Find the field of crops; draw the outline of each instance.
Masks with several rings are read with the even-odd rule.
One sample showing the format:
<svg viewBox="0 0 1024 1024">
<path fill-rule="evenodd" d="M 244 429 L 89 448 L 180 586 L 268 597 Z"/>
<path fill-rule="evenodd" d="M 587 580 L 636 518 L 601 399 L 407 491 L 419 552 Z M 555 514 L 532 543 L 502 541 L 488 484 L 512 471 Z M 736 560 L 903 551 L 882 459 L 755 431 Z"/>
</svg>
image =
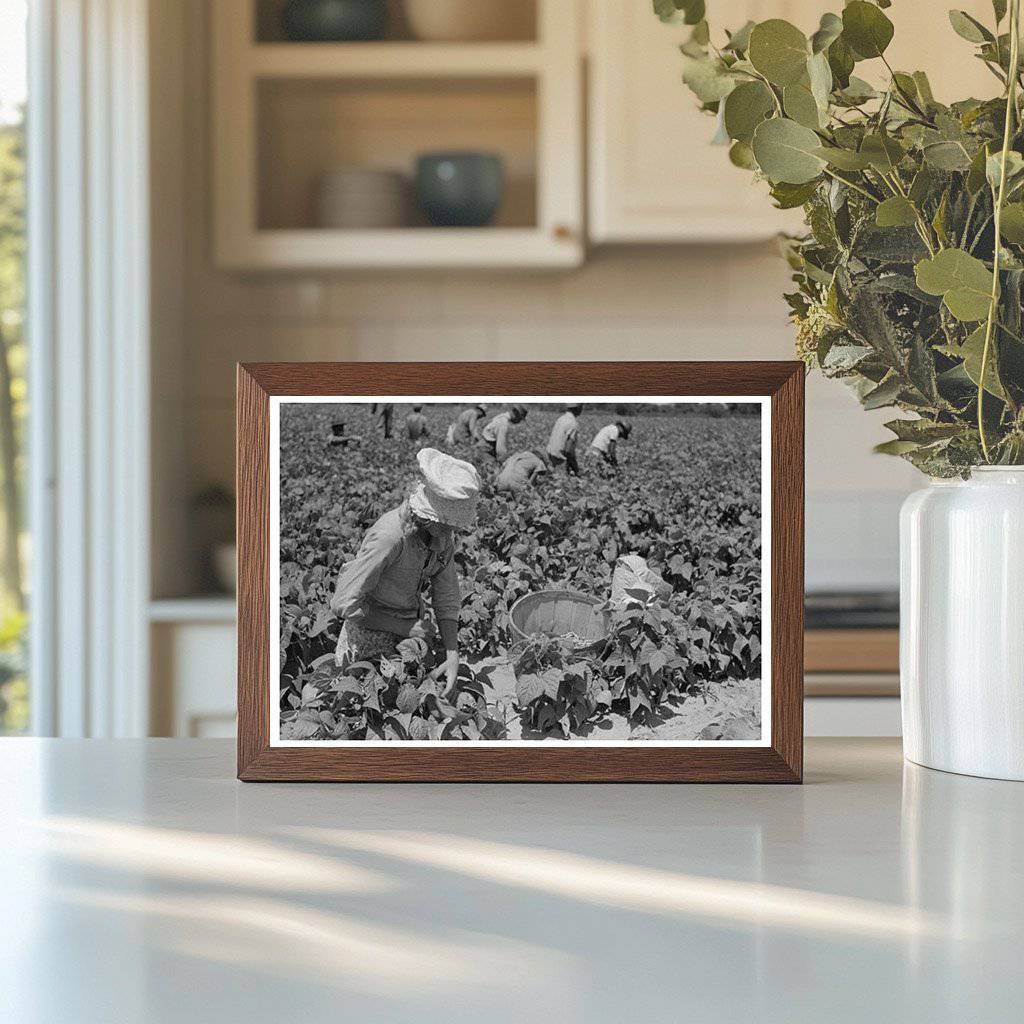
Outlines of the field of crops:
<svg viewBox="0 0 1024 1024">
<path fill-rule="evenodd" d="M 497 467 L 468 445 L 447 449 L 443 433 L 456 408 L 427 406 L 431 444 L 475 462 L 486 482 L 475 532 L 459 535 L 457 559 L 462 592 L 459 636 L 463 662 L 453 693 L 429 676 L 438 658 L 428 639 L 403 640 L 395 658 L 338 669 L 333 654 L 341 624 L 329 609 L 338 569 L 355 553 L 369 524 L 402 501 L 416 481 L 415 444 L 403 436 L 404 407 L 395 409 L 395 436 L 387 441 L 364 405 L 286 404 L 281 407 L 280 672 L 281 739 L 445 740 L 670 738 L 675 739 L 757 739 L 760 729 L 761 615 L 760 422 L 758 416 L 634 415 L 632 438 L 619 444 L 621 467 L 613 476 L 583 456 L 581 479 L 551 479 L 520 495 L 496 494 L 491 486 Z M 617 557 L 638 553 L 672 585 L 667 601 L 642 594 L 612 612 L 607 644 L 582 658 L 568 641 L 539 636 L 516 640 L 508 610 L 520 596 L 562 586 L 607 600 Z M 512 449 L 544 446 L 557 412 L 533 409 L 525 422 L 513 428 Z M 616 419 L 610 407 L 580 416 L 581 453 L 599 427 Z M 363 443 L 344 450 L 326 445 L 330 424 L 340 418 Z"/>
</svg>

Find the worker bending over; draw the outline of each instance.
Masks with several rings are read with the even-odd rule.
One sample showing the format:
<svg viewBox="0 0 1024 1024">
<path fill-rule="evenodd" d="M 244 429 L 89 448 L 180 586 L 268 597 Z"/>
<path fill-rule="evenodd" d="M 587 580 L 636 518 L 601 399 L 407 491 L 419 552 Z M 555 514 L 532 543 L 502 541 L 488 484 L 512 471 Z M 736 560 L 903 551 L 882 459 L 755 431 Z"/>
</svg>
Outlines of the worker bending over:
<svg viewBox="0 0 1024 1024">
<path fill-rule="evenodd" d="M 547 445 L 547 455 L 555 469 L 564 468 L 568 475 L 579 475 L 579 467 L 577 457 L 577 444 L 579 428 L 578 419 L 583 407 L 579 404 L 567 405 L 562 415 L 556 420 Z"/>
<path fill-rule="evenodd" d="M 619 441 L 628 439 L 632 429 L 631 425 L 621 420 L 600 429 L 591 442 L 591 450 L 600 460 L 604 467 L 614 468 L 618 467 L 617 446 Z"/>
<path fill-rule="evenodd" d="M 495 482 L 496 490 L 500 492 L 515 493 L 523 491 L 535 484 L 539 478 L 549 473 L 547 464 L 539 452 L 524 450 L 511 455 L 504 463 Z"/>
</svg>

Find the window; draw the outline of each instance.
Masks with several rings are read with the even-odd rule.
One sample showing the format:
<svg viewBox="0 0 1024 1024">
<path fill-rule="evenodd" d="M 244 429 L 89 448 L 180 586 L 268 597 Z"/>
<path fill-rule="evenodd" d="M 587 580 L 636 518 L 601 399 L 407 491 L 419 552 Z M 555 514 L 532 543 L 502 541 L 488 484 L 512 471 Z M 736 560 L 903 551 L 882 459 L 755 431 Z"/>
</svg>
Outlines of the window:
<svg viewBox="0 0 1024 1024">
<path fill-rule="evenodd" d="M 27 4 L 22 0 L 1 0 L 0 5 L 0 734 L 24 733 L 29 727 L 29 694 L 26 661 L 27 620 L 26 561 L 29 555 L 25 518 L 25 473 L 24 442 L 27 412 L 25 322 L 25 257 L 26 245 L 25 194 L 26 28 Z"/>
</svg>

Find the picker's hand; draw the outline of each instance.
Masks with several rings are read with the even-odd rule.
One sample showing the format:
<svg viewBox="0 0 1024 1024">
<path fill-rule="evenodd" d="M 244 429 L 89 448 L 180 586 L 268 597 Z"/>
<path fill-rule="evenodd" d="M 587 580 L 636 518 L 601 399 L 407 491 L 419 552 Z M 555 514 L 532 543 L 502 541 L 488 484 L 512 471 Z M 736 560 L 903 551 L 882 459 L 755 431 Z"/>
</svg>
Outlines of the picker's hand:
<svg viewBox="0 0 1024 1024">
<path fill-rule="evenodd" d="M 455 688 L 457 681 L 460 662 L 459 654 L 457 650 L 447 650 L 444 666 L 444 673 L 447 692 L 451 693 Z"/>
<path fill-rule="evenodd" d="M 458 651 L 449 649 L 446 654 L 444 662 L 428 673 L 428 678 L 436 680 L 440 683 L 443 679 L 445 684 L 443 691 L 445 697 L 450 700 L 457 683 L 460 661 Z"/>
</svg>

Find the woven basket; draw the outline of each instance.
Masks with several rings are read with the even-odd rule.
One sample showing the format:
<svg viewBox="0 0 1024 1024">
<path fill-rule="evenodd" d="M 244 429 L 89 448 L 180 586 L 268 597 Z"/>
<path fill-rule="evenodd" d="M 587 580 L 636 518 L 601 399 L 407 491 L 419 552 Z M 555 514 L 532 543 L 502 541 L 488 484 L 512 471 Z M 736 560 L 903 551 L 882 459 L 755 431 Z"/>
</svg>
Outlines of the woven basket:
<svg viewBox="0 0 1024 1024">
<path fill-rule="evenodd" d="M 515 602 L 510 610 L 511 628 L 518 639 L 525 639 L 536 633 L 560 637 L 572 632 L 585 639 L 573 647 L 578 653 L 591 653 L 602 649 L 609 632 L 609 614 L 601 609 L 602 601 L 584 593 L 566 590 L 546 590 L 533 594 L 526 595 Z"/>
</svg>

